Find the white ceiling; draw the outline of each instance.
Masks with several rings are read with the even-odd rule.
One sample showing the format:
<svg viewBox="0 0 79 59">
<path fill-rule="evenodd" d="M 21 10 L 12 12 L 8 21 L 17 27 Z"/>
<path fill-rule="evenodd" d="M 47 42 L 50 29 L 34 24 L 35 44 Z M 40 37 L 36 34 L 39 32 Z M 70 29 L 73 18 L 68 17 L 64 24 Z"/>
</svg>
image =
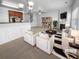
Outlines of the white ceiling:
<svg viewBox="0 0 79 59">
<path fill-rule="evenodd" d="M 36 7 L 34 8 L 39 7 L 43 8 L 47 10 L 59 9 L 63 8 L 68 7 L 72 4 L 73 0 L 33 0 L 35 4 L 34 6 Z M 64 2 L 69 2 L 67 4 Z"/>
<path fill-rule="evenodd" d="M 8 1 L 6 2 L 10 1 L 8 2 L 19 3 L 26 3 L 28 1 L 26 0 L 1 0 L 4 1 Z"/>
<path fill-rule="evenodd" d="M 40 7 L 46 10 L 52 10 L 59 9 L 63 8 L 68 7 L 72 4 L 73 0 L 33 0 L 34 4 L 34 9 L 38 9 Z M 19 2 L 21 2 L 25 4 L 27 3 L 27 0 L 4 0 L 6 1 Z M 67 3 L 68 4 L 65 3 L 66 1 Z"/>
</svg>

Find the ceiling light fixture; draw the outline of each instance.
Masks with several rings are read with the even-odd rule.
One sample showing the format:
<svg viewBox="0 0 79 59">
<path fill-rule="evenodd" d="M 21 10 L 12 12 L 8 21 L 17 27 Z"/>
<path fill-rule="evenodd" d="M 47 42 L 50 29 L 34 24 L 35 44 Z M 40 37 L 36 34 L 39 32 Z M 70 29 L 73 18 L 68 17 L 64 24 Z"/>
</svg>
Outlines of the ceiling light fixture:
<svg viewBox="0 0 79 59">
<path fill-rule="evenodd" d="M 28 4 L 29 6 L 33 6 L 35 4 L 31 1 L 29 1 Z"/>
<path fill-rule="evenodd" d="M 28 1 L 28 6 L 29 10 L 32 10 L 33 8 L 34 3 L 32 1 Z"/>
<path fill-rule="evenodd" d="M 18 5 L 19 8 L 23 8 L 24 6 L 24 4 L 20 3 Z"/>
<path fill-rule="evenodd" d="M 1 5 L 2 3 L 2 5 L 14 8 L 19 8 L 17 4 L 5 1 L 2 1 Z"/>
</svg>

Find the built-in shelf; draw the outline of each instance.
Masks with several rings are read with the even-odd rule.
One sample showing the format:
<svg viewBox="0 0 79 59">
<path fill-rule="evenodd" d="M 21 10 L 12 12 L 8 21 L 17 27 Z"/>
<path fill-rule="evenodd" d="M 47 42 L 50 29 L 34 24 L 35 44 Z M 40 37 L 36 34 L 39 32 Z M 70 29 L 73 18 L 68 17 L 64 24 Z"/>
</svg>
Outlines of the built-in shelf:
<svg viewBox="0 0 79 59">
<path fill-rule="evenodd" d="M 52 23 L 52 17 L 42 17 L 42 27 L 45 28 L 49 28 L 49 25 L 53 24 Z"/>
</svg>

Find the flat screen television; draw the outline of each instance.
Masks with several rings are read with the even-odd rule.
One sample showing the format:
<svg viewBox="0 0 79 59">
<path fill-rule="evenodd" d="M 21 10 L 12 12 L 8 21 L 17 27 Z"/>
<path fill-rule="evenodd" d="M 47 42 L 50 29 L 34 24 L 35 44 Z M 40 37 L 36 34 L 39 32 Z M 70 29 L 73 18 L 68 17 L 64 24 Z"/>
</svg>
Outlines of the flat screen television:
<svg viewBox="0 0 79 59">
<path fill-rule="evenodd" d="M 66 19 L 67 17 L 67 12 L 63 12 L 65 13 L 61 13 L 60 16 L 61 19 Z"/>
</svg>

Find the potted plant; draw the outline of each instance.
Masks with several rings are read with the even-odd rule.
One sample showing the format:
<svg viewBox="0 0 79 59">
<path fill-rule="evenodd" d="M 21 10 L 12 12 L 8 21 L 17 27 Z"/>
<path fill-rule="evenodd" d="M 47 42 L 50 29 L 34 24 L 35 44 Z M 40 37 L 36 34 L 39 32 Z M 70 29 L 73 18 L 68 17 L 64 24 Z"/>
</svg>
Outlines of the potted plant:
<svg viewBox="0 0 79 59">
<path fill-rule="evenodd" d="M 55 20 L 54 19 L 53 24 L 53 25 L 56 30 L 58 22 Z"/>
</svg>

